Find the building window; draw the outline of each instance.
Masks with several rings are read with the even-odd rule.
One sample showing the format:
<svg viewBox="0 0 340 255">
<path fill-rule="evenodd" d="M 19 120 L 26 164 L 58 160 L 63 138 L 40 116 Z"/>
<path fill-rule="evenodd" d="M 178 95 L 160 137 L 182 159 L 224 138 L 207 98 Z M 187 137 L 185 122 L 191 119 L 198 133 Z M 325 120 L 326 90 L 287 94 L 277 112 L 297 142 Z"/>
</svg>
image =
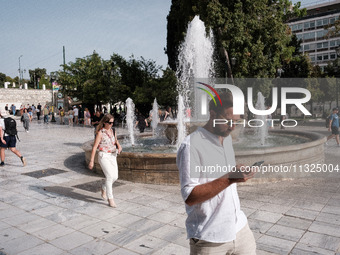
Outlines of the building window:
<svg viewBox="0 0 340 255">
<path fill-rule="evenodd" d="M 314 62 L 315 62 L 315 55 L 311 55 L 313 56 L 310 56 L 311 61 Z"/>
<path fill-rule="evenodd" d="M 328 60 L 329 58 L 328 54 L 324 54 L 326 55 L 323 55 L 323 60 Z"/>
<path fill-rule="evenodd" d="M 330 58 L 331 60 L 335 60 L 336 58 L 336 54 L 334 53 L 330 53 Z"/>
<path fill-rule="evenodd" d="M 317 61 L 322 61 L 322 55 L 317 55 Z"/>
</svg>

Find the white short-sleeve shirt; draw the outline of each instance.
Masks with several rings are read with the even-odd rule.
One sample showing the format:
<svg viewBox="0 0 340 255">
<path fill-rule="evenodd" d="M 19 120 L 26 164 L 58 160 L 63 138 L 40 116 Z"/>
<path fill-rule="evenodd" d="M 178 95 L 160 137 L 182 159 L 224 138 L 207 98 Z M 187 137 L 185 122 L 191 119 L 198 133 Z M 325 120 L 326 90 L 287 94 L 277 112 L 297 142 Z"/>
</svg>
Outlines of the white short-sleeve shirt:
<svg viewBox="0 0 340 255">
<path fill-rule="evenodd" d="M 229 242 L 236 239 L 236 233 L 242 229 L 247 223 L 247 218 L 240 208 L 240 203 L 237 191 L 237 184 L 232 184 L 214 197 L 202 203 L 196 204 L 192 206 L 185 204 L 188 216 L 186 221 L 187 237 L 217 243 Z M 181 186 L 181 194 L 185 202 L 195 186 L 216 180 L 216 176 L 203 171 L 207 166 L 229 166 L 231 167 L 236 165 L 234 151 L 232 145 L 232 140 L 230 135 L 225 138 L 222 146 L 218 137 L 203 128 L 198 128 L 195 132 L 185 138 L 178 151 L 177 156 L 177 165 L 179 170 Z M 194 171 L 198 169 L 204 169 L 198 174 Z M 226 172 L 219 174 L 219 176 L 226 174 Z"/>
</svg>

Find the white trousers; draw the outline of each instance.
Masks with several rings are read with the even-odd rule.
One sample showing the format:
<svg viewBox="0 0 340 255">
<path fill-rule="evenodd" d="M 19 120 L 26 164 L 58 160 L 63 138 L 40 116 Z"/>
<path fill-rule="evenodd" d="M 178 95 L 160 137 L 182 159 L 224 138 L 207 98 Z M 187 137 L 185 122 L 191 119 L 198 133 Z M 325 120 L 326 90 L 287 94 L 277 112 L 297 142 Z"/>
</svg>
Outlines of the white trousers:
<svg viewBox="0 0 340 255">
<path fill-rule="evenodd" d="M 111 153 L 107 153 L 100 151 L 98 154 L 98 160 L 102 170 L 106 178 L 105 179 L 105 183 L 103 183 L 102 188 L 102 189 L 106 191 L 107 196 L 109 199 L 113 199 L 113 195 L 112 186 L 114 182 L 118 179 L 118 167 L 117 163 L 116 154 Z"/>
</svg>

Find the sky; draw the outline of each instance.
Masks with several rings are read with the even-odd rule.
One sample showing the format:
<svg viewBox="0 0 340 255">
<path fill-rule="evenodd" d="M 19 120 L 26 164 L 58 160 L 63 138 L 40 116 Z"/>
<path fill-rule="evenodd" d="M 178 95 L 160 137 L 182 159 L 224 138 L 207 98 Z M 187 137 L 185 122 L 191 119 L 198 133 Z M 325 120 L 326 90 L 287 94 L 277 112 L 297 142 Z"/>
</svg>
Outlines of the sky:
<svg viewBox="0 0 340 255">
<path fill-rule="evenodd" d="M 144 57 L 155 61 L 164 68 L 167 66 L 167 57 L 164 52 L 166 45 L 166 28 L 167 22 L 166 18 L 170 9 L 171 0 L 0 0 L 1 13 L 0 18 L 0 71 L 13 78 L 18 75 L 19 58 L 22 54 L 20 61 L 21 69 L 27 69 L 24 78 L 29 78 L 28 69 L 46 68 L 48 73 L 62 69 L 59 65 L 63 64 L 63 46 L 65 46 L 66 63 L 74 62 L 76 58 L 82 58 L 92 54 L 94 50 L 104 59 L 109 59 L 112 54 L 116 53 L 127 59 L 132 55 L 136 58 Z"/>
<path fill-rule="evenodd" d="M 59 65 L 63 64 L 63 46 L 65 46 L 66 63 L 74 62 L 76 58 L 81 58 L 91 55 L 95 50 L 103 59 L 109 59 L 112 54 L 116 53 L 127 59 L 132 55 L 136 58 L 144 57 L 155 61 L 164 68 L 167 66 L 167 57 L 164 52 L 166 45 L 166 28 L 167 22 L 166 18 L 170 10 L 171 0 L 0 0 L 1 13 L 0 18 L 0 72 L 12 77 L 18 76 L 19 62 L 19 56 L 21 69 L 25 69 L 24 78 L 29 78 L 28 69 L 46 68 L 48 73 L 62 69 Z M 307 5 L 330 0 L 302 0 L 302 4 Z"/>
</svg>

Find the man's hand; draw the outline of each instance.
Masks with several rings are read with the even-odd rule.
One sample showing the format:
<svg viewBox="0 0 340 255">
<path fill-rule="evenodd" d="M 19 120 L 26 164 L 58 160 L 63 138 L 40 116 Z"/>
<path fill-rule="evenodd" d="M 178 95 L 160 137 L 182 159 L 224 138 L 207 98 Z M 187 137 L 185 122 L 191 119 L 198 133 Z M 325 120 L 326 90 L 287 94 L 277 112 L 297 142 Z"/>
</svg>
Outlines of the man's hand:
<svg viewBox="0 0 340 255">
<path fill-rule="evenodd" d="M 6 144 L 6 141 L 2 138 L 1 137 L 1 142 L 4 144 Z"/>
<path fill-rule="evenodd" d="M 234 183 L 246 182 L 248 180 L 254 177 L 255 173 L 258 171 L 258 167 L 250 166 L 251 167 L 246 167 L 243 165 L 237 165 L 236 168 L 237 169 L 235 172 L 231 172 L 227 174 L 227 178 L 228 178 L 231 184 Z"/>
</svg>

